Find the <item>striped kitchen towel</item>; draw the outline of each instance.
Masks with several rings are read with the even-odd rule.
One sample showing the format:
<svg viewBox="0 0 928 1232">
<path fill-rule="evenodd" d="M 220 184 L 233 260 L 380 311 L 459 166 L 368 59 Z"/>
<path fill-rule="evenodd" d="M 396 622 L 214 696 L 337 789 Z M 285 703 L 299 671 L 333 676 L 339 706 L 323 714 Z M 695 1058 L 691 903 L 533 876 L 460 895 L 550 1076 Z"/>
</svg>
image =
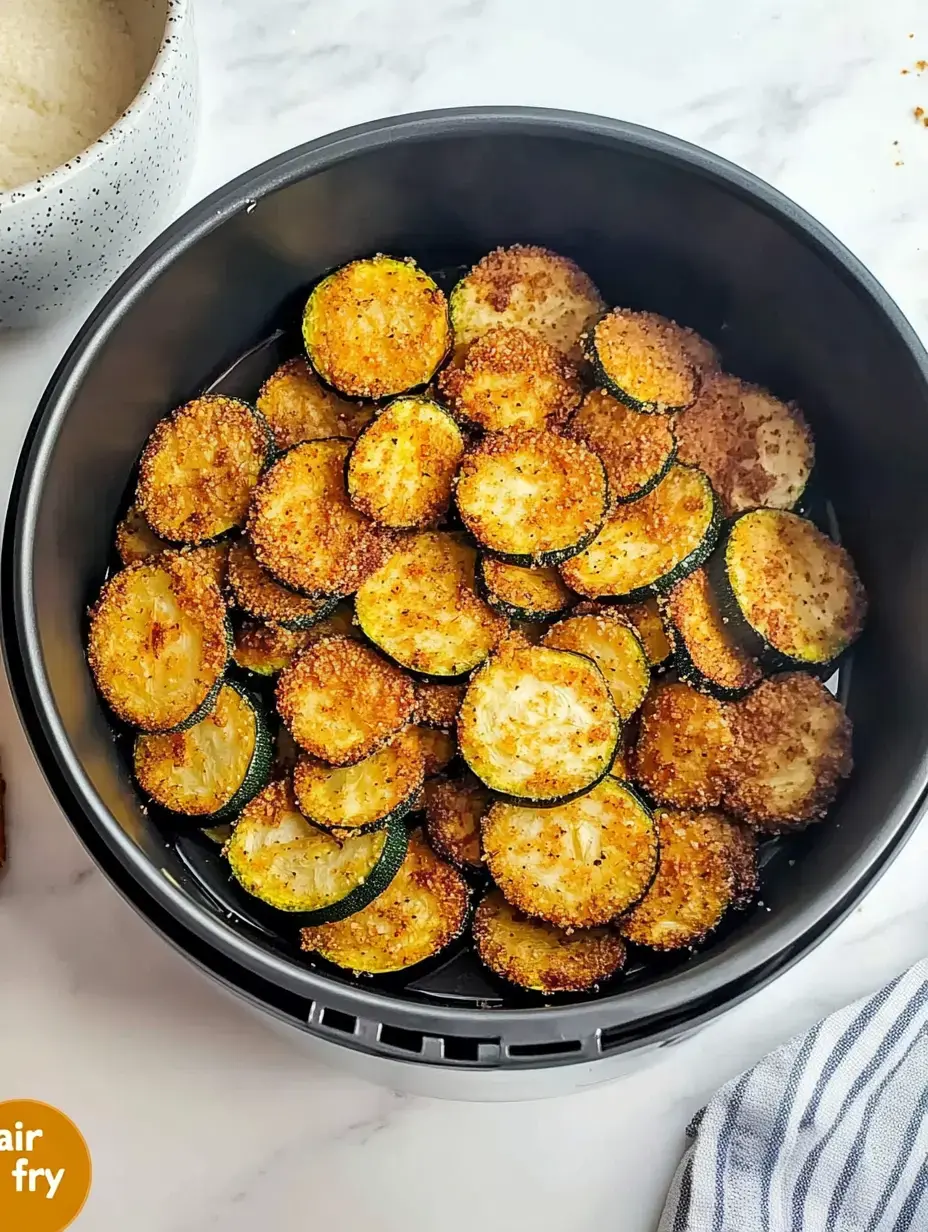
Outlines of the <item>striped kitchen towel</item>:
<svg viewBox="0 0 928 1232">
<path fill-rule="evenodd" d="M 720 1090 L 686 1130 L 691 1142 L 675 1177 L 658 1232 L 906 1232 L 928 1232 L 928 961 L 921 962 L 874 995 L 829 1016 Z"/>
</svg>

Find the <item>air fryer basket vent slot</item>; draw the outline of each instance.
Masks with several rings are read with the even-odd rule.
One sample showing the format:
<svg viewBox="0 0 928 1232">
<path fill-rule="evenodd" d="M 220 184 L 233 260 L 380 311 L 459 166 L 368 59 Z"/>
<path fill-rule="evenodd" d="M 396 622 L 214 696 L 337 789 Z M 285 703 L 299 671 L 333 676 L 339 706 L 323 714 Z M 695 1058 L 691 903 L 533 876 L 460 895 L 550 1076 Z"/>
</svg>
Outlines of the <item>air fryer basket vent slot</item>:
<svg viewBox="0 0 928 1232">
<path fill-rule="evenodd" d="M 346 1034 L 354 1035 L 357 1031 L 358 1017 L 330 1007 L 323 1007 L 319 1021 L 324 1026 Z"/>
</svg>

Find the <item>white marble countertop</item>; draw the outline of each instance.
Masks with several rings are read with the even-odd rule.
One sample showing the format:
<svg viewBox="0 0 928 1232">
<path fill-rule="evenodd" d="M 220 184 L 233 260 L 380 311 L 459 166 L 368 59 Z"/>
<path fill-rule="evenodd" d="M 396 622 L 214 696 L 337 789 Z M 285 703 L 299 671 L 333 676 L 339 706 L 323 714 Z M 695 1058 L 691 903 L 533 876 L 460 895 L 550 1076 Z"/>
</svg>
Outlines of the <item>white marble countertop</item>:
<svg viewBox="0 0 928 1232">
<path fill-rule="evenodd" d="M 96 1184 L 78 1227 L 89 1232 L 245 1232 L 259 1226 L 286 1232 L 325 1224 L 349 1232 L 464 1232 L 470 1228 L 634 1232 L 653 1230 L 689 1117 L 717 1086 L 797 1029 L 884 980 L 928 950 L 928 827 L 924 827 L 859 908 L 813 954 L 749 1001 L 615 1085 L 535 1105 L 457 1105 L 395 1095 L 319 1066 L 217 990 L 167 947 L 114 893 L 73 838 L 34 765 L 4 686 L 0 707 L 0 750 L 9 782 L 11 868 L 0 889 L 0 1096 L 45 1098 L 69 1113 L 82 1127 L 93 1150 Z M 716 150 L 767 178 L 820 218 L 872 268 L 928 340 L 928 131 L 916 124 L 911 110 L 928 102 L 928 74 L 900 71 L 928 53 L 928 18 L 923 1 L 739 0 L 655 0 L 639 5 L 613 0 L 262 0 L 197 0 L 204 110 L 200 149 L 189 202 L 279 150 L 332 130 L 382 115 L 447 105 L 499 103 L 550 105 L 602 113 L 661 128 Z M 78 321 L 42 333 L 0 337 L 0 491 L 6 493 L 21 441 L 39 395 Z"/>
</svg>

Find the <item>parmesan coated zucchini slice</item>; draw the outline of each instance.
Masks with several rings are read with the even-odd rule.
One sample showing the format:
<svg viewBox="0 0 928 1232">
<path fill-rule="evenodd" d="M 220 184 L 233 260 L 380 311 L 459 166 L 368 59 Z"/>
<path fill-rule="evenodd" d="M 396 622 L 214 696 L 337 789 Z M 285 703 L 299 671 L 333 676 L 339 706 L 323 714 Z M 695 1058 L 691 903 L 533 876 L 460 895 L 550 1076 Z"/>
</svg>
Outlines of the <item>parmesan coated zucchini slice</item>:
<svg viewBox="0 0 928 1232">
<path fill-rule="evenodd" d="M 179 549 L 179 554 L 184 556 L 205 571 L 218 588 L 225 601 L 227 588 L 229 555 L 230 545 L 228 541 L 206 543 L 200 546 Z"/>
<path fill-rule="evenodd" d="M 709 477 L 727 515 L 757 507 L 792 508 L 804 490 L 815 459 L 812 435 L 798 406 L 780 401 L 767 391 L 723 372 L 706 377 L 696 403 L 676 418 L 675 429 L 680 460 L 699 466 Z"/>
<path fill-rule="evenodd" d="M 798 828 L 823 817 L 852 769 L 852 723 L 841 705 L 818 679 L 802 673 L 787 673 L 762 682 L 755 691 L 729 708 L 734 744 L 723 803 L 730 811 L 758 829 L 775 832 Z"/>
<path fill-rule="evenodd" d="M 168 811 L 214 822 L 237 814 L 268 782 L 272 758 L 272 744 L 269 731 L 254 701 L 239 685 L 227 682 L 220 690 L 213 711 L 182 733 L 140 735 L 135 742 L 133 758 L 135 775 L 144 793 Z"/>
<path fill-rule="evenodd" d="M 635 500 L 652 490 L 669 469 L 676 457 L 676 443 L 668 416 L 650 416 L 646 418 L 603 390 L 591 390 L 567 425 L 566 434 L 582 443 L 599 456 L 605 468 L 611 501 L 619 504 Z"/>
<path fill-rule="evenodd" d="M 303 753 L 297 760 L 293 775 L 293 788 L 298 807 L 310 821 L 326 829 L 361 831 L 378 827 L 388 821 L 397 821 L 406 815 L 416 803 L 424 781 L 425 764 L 421 748 L 411 728 L 405 728 L 368 758 L 352 766 L 336 768 Z"/>
<path fill-rule="evenodd" d="M 658 802 L 685 808 L 712 808 L 719 804 L 726 786 L 733 741 L 729 720 L 730 710 L 715 698 L 700 693 L 683 683 L 665 682 L 653 688 L 643 704 L 638 739 L 630 761 L 635 780 Z"/>
<path fill-rule="evenodd" d="M 566 930 L 527 916 L 509 904 L 498 890 L 493 890 L 482 900 L 475 912 L 473 933 L 478 955 L 483 963 L 497 976 L 517 986 L 544 994 L 597 991 L 599 985 L 621 970 L 626 960 L 626 947 L 617 932 L 607 928 Z"/>
<path fill-rule="evenodd" d="M 342 394 L 353 397 L 377 399 L 404 392 L 427 383 L 446 356 L 451 340 L 447 303 L 443 292 L 410 258 L 398 259 L 380 254 L 372 258 L 353 261 L 324 278 L 310 294 L 303 317 L 303 337 L 310 363 L 320 376 Z"/>
<path fill-rule="evenodd" d="M 822 669 L 834 660 L 861 634 L 866 614 L 866 596 L 849 554 L 809 521 L 789 512 L 763 509 L 742 514 L 731 526 L 711 576 L 718 583 L 721 607 L 747 645 L 774 669 L 793 667 Z"/>
<path fill-rule="evenodd" d="M 438 389 L 456 415 L 465 422 L 488 431 L 503 431 L 513 429 L 540 429 L 563 422 L 580 401 L 581 387 L 576 371 L 561 351 L 537 334 L 516 328 L 493 327 L 470 344 L 460 364 L 451 364 L 438 375 Z"/>
<path fill-rule="evenodd" d="M 284 585 L 312 597 L 350 594 L 385 562 L 396 545 L 396 533 L 377 525 L 350 506 L 343 469 L 352 443 L 342 440 L 316 440 L 295 446 L 270 468 L 255 491 L 249 516 L 248 533 L 258 562 Z"/>
<path fill-rule="evenodd" d="M 400 665 L 433 677 L 460 677 L 483 661 L 507 630 L 507 622 L 480 599 L 475 590 L 476 553 L 457 536 L 443 532 L 423 532 L 407 540 L 375 574 L 357 590 L 355 616 L 366 636 Z"/>
<path fill-rule="evenodd" d="M 403 861 L 406 850 L 406 831 L 402 822 L 390 823 L 375 831 L 338 837 L 308 822 L 297 807 L 289 781 L 281 780 L 271 783 L 244 809 L 224 850 L 233 875 L 247 892 L 277 910 L 299 914 L 307 925 L 342 919 L 362 909 L 388 888 Z"/>
<path fill-rule="evenodd" d="M 454 477 L 466 447 L 461 430 L 448 413 L 435 402 L 426 397 L 406 397 L 394 400 L 359 434 L 347 460 L 347 489 L 352 506 L 382 525 L 401 529 L 425 527 L 437 521 L 449 508 Z"/>
<path fill-rule="evenodd" d="M 419 724 L 413 724 L 406 729 L 419 748 L 424 761 L 426 779 L 430 778 L 440 773 L 447 768 L 457 755 L 457 746 L 455 738 L 450 732 Z"/>
<path fill-rule="evenodd" d="M 238 526 L 244 525 L 252 493 L 272 453 L 271 433 L 258 412 L 244 401 L 219 395 L 204 395 L 181 407 L 159 422 L 146 444 L 139 465 L 136 505 L 157 535 L 173 542 L 194 544 L 213 539 Z"/>
<path fill-rule="evenodd" d="M 674 331 L 682 347 L 693 366 L 702 378 L 701 382 L 720 369 L 721 363 L 718 349 L 705 338 L 689 327 L 680 325 L 664 317 L 667 326 Z"/>
<path fill-rule="evenodd" d="M 338 602 L 336 598 L 308 599 L 280 585 L 258 562 L 248 542 L 243 540 L 229 548 L 228 581 L 236 605 L 250 617 L 292 631 L 306 630 L 333 612 Z"/>
<path fill-rule="evenodd" d="M 675 464 L 651 492 L 632 503 L 618 506 L 607 519 L 599 534 L 585 550 L 561 565 L 561 575 L 572 589 L 591 598 L 606 596 L 632 600 L 642 600 L 650 594 L 665 590 L 705 562 L 714 546 L 719 532 L 719 514 L 716 500 L 707 476 L 695 468 Z"/>
<path fill-rule="evenodd" d="M 655 669 L 663 668 L 668 662 L 673 652 L 673 647 L 667 633 L 657 599 L 651 598 L 639 603 L 622 605 L 621 613 L 635 628 L 642 642 L 650 664 Z"/>
<path fill-rule="evenodd" d="M 150 558 L 169 548 L 170 544 L 156 535 L 137 506 L 132 504 L 117 526 L 115 537 L 115 547 L 123 565 L 127 566 Z"/>
<path fill-rule="evenodd" d="M 576 597 L 564 583 L 554 566 L 532 568 L 510 564 L 489 556 L 482 556 L 478 561 L 476 577 L 479 591 L 493 608 L 511 619 L 531 622 L 548 621 L 564 614 L 576 601 Z"/>
<path fill-rule="evenodd" d="M 616 308 L 601 319 L 585 338 L 585 353 L 593 368 L 596 379 L 612 394 L 638 412 L 666 414 L 688 407 L 695 401 L 699 388 L 699 375 L 682 340 L 679 327 L 654 313 Z"/>
<path fill-rule="evenodd" d="M 373 417 L 373 407 L 344 400 L 321 383 L 302 356 L 285 361 L 263 384 L 255 402 L 269 426 L 278 450 L 284 451 L 304 441 L 337 437 L 354 438 Z"/>
<path fill-rule="evenodd" d="M 460 777 L 437 779 L 427 785 L 425 792 L 426 832 L 429 840 L 439 855 L 463 871 L 479 872 L 483 870 L 480 839 L 480 822 L 492 803 L 492 795 L 478 779 L 468 773 Z"/>
<path fill-rule="evenodd" d="M 231 639 L 223 599 L 214 582 L 200 564 L 181 553 L 170 552 L 128 567 L 109 578 L 89 616 L 88 661 L 98 689 L 118 718 L 146 732 L 166 732 L 192 726 L 212 708 L 227 661 Z"/>
<path fill-rule="evenodd" d="M 405 970 L 437 954 L 462 934 L 467 924 L 469 905 L 469 888 L 459 872 L 436 855 L 417 831 L 410 835 L 407 854 L 399 871 L 388 888 L 360 912 L 339 922 L 303 929 L 301 947 L 342 968 L 360 973 L 383 974 Z"/>
<path fill-rule="evenodd" d="M 658 860 L 658 835 L 650 812 L 629 786 L 608 776 L 587 794 L 555 809 L 541 809 L 496 802 L 485 816 L 481 826 L 484 857 L 491 876 L 507 900 L 520 911 L 563 928 L 582 928 L 603 925 L 638 902 L 652 883 Z"/>
<path fill-rule="evenodd" d="M 661 601 L 673 638 L 675 650 L 675 664 L 679 678 L 695 688 L 726 700 L 731 700 L 741 696 L 761 680 L 763 673 L 755 658 L 742 648 L 732 635 L 729 624 L 722 615 L 705 569 L 699 569 L 677 584 Z"/>
<path fill-rule="evenodd" d="M 276 675 L 289 665 L 293 659 L 308 643 L 308 633 L 304 631 L 294 631 L 278 625 L 271 625 L 245 619 L 234 632 L 232 655 L 234 662 L 243 669 L 265 677 Z"/>
<path fill-rule="evenodd" d="M 309 646 L 281 673 L 276 690 L 277 709 L 297 744 L 312 755 L 337 766 L 351 765 L 367 758 L 404 726 L 411 717 L 416 702 L 412 683 L 407 675 L 368 646 L 344 636 L 332 636 Z"/>
<path fill-rule="evenodd" d="M 591 659 L 573 652 L 530 645 L 516 635 L 506 640 L 484 666 L 471 678 L 458 719 L 459 750 L 470 768 L 491 790 L 521 801 L 552 805 L 589 790 L 610 769 L 620 737 L 620 720 L 603 674 Z"/>
<path fill-rule="evenodd" d="M 603 674 L 620 718 L 624 722 L 639 708 L 649 688 L 651 676 L 650 668 L 644 648 L 634 628 L 617 613 L 609 610 L 599 610 L 570 616 L 552 626 L 541 640 L 544 646 L 573 651 L 591 658 Z"/>
<path fill-rule="evenodd" d="M 544 248 L 534 246 L 515 245 L 495 250 L 484 256 L 455 287 L 449 298 L 456 354 L 495 326 L 515 327 L 538 334 L 565 355 L 580 359 L 579 343 L 582 334 L 605 309 L 605 304 L 591 279 L 571 260 Z"/>
<path fill-rule="evenodd" d="M 417 680 L 414 684 L 416 699 L 415 722 L 438 729 L 453 730 L 466 688 L 466 684 L 448 684 L 425 680 Z"/>
<path fill-rule="evenodd" d="M 509 563 L 526 566 L 557 564 L 578 553 L 595 538 L 603 523 L 607 500 L 606 474 L 598 457 L 584 446 L 548 430 L 490 434 L 463 457 L 457 480 L 456 503 L 463 522 L 479 544 Z"/>
<path fill-rule="evenodd" d="M 660 809 L 656 814 L 660 840 L 660 856 L 656 879 L 644 898 L 634 909 L 617 921 L 618 930 L 630 941 L 662 952 L 699 946 L 714 931 L 729 907 L 744 905 L 756 882 L 756 857 L 750 835 L 742 828 L 717 812 L 694 812 Z"/>
</svg>

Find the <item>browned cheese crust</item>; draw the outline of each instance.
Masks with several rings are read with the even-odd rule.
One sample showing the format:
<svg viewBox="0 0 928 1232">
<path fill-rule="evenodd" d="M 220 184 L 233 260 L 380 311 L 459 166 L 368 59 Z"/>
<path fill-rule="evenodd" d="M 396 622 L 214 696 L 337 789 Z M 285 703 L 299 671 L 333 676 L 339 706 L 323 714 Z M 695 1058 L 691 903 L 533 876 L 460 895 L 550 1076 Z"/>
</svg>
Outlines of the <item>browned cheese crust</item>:
<svg viewBox="0 0 928 1232">
<path fill-rule="evenodd" d="M 729 707 L 681 683 L 669 682 L 654 686 L 643 704 L 638 738 L 631 761 L 634 777 L 656 801 L 684 808 L 712 808 L 719 805 L 726 785 L 732 750 L 732 735 L 728 719 Z"/>
<path fill-rule="evenodd" d="M 664 469 L 674 448 L 674 436 L 669 420 L 663 416 L 644 416 L 628 407 L 604 390 L 597 389 L 589 392 L 567 426 L 567 435 L 581 442 L 598 454 L 606 470 L 610 499 L 622 501 L 634 496 Z"/>
<path fill-rule="evenodd" d="M 493 795 L 472 775 L 468 773 L 460 777 L 448 779 L 436 779 L 425 788 L 426 824 L 427 836 L 438 854 L 460 868 L 478 871 L 482 868 L 480 837 L 480 821 L 490 807 Z"/>
<path fill-rule="evenodd" d="M 247 540 L 233 545 L 229 550 L 228 581 L 237 605 L 255 619 L 273 624 L 313 618 L 328 601 L 307 599 L 280 585 L 260 566 Z"/>
<path fill-rule="evenodd" d="M 466 684 L 449 684 L 427 681 L 415 681 L 416 702 L 415 722 L 432 727 L 449 730 L 454 728 L 466 688 Z"/>
<path fill-rule="evenodd" d="M 615 308 L 598 322 L 589 339 L 604 373 L 612 383 L 637 402 L 650 406 L 663 413 L 690 406 L 697 396 L 700 379 L 676 324 L 654 313 Z"/>
<path fill-rule="evenodd" d="M 354 438 L 373 417 L 373 407 L 344 400 L 320 382 L 304 357 L 295 357 L 285 362 L 265 381 L 259 392 L 256 405 L 267 421 L 279 450 L 285 450 L 303 441 L 335 437 Z"/>
<path fill-rule="evenodd" d="M 699 569 L 677 584 L 662 600 L 668 618 L 694 666 L 711 681 L 722 688 L 735 690 L 751 687 L 761 679 L 762 671 L 754 658 L 741 648 L 733 638 L 718 606 L 705 569 Z"/>
</svg>

